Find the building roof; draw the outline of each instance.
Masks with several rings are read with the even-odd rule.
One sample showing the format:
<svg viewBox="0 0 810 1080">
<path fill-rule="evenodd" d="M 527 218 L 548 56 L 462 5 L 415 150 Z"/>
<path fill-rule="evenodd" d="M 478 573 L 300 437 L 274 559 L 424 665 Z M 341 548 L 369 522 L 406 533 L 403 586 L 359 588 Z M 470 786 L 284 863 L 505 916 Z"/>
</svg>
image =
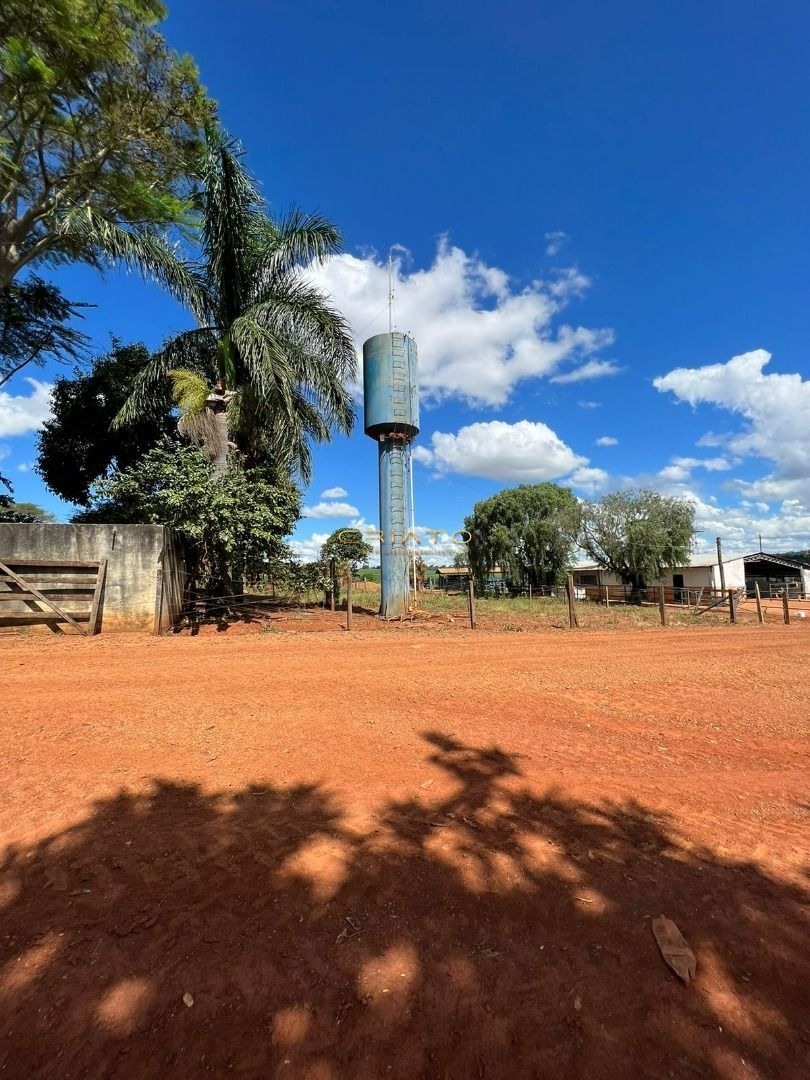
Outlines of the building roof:
<svg viewBox="0 0 810 1080">
<path fill-rule="evenodd" d="M 716 552 L 698 553 L 693 553 L 690 557 L 689 562 L 682 565 L 685 567 L 710 567 L 718 564 L 718 560 Z M 723 553 L 723 563 L 725 564 L 747 558 L 746 554 Z"/>
<path fill-rule="evenodd" d="M 801 564 L 769 553 L 756 551 L 751 553 L 735 553 L 723 554 L 723 561 L 724 565 L 741 560 L 748 562 L 754 562 L 758 561 L 769 562 L 798 569 L 802 568 Z M 707 552 L 705 553 L 693 553 L 687 563 L 668 568 L 673 570 L 692 568 L 712 567 L 718 564 L 717 552 Z M 604 568 L 593 562 L 575 564 L 569 568 L 572 572 L 581 572 L 596 571 Z"/>
<path fill-rule="evenodd" d="M 697 554 L 692 553 L 688 562 L 668 569 L 682 569 L 692 567 L 710 567 L 716 565 L 718 560 L 716 554 L 703 553 Z M 570 569 L 574 572 L 599 570 L 605 568 L 594 562 L 574 564 Z M 739 560 L 750 556 L 740 554 L 723 555 L 724 564 Z"/>
<path fill-rule="evenodd" d="M 437 573 L 448 577 L 452 576 L 469 575 L 470 571 L 469 567 L 445 566 L 447 567 L 436 567 Z M 495 574 L 501 574 L 504 572 L 502 567 L 496 566 L 489 572 Z"/>
</svg>

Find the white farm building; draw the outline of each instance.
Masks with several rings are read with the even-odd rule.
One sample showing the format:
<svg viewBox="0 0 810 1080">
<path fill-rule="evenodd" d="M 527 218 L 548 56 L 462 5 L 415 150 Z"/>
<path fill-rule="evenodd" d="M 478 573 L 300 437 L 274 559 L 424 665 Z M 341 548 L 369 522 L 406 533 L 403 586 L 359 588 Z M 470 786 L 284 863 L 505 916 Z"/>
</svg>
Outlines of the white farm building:
<svg viewBox="0 0 810 1080">
<path fill-rule="evenodd" d="M 755 583 L 759 585 L 762 596 L 776 595 L 787 587 L 792 598 L 810 598 L 810 567 L 762 552 L 746 554 L 723 555 L 723 573 L 725 588 L 753 595 Z M 722 587 L 719 561 L 716 554 L 697 554 L 690 557 L 688 564 L 668 569 L 662 577 L 646 581 L 647 586 L 679 590 L 718 590 Z M 576 587 L 599 586 L 622 586 L 621 577 L 593 563 L 581 563 L 571 569 Z"/>
</svg>

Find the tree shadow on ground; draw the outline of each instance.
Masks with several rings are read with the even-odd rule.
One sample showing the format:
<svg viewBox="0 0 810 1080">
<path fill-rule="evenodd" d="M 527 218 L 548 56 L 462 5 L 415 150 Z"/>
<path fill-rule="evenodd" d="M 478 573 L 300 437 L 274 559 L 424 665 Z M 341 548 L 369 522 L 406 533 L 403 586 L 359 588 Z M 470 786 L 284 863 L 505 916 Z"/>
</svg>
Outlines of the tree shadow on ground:
<svg viewBox="0 0 810 1080">
<path fill-rule="evenodd" d="M 99 804 L 85 821 L 28 849 L 7 851 L 0 876 L 0 1073 L 6 1077 L 134 1078 L 217 1076 L 337 1078 L 708 1077 L 800 1078 L 810 1075 L 807 963 L 807 892 L 770 877 L 755 863 L 731 861 L 684 841 L 671 822 L 637 804 L 576 804 L 551 791 L 539 796 L 522 781 L 519 758 L 497 747 L 475 748 L 435 732 L 425 734 L 431 758 L 454 782 L 448 795 L 389 802 L 369 826 L 319 786 L 249 788 L 220 796 L 157 780 L 149 795 L 121 794 Z M 677 921 L 698 956 L 698 979 L 687 988 L 664 966 L 651 933 L 650 918 L 661 912 Z"/>
</svg>

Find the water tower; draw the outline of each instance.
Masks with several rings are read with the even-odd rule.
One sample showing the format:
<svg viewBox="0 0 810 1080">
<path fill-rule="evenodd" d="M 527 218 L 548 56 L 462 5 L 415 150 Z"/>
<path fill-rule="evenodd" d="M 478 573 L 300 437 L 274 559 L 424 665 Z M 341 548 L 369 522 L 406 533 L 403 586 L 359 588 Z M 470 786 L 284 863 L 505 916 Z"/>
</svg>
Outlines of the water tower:
<svg viewBox="0 0 810 1080">
<path fill-rule="evenodd" d="M 408 612 L 409 596 L 408 551 L 404 539 L 409 530 L 407 516 L 408 463 L 409 445 L 419 430 L 419 412 L 417 370 L 417 348 L 413 337 L 398 331 L 374 335 L 364 343 L 364 431 L 378 443 L 381 550 L 381 598 L 380 615 L 387 619 L 400 617 Z"/>
</svg>

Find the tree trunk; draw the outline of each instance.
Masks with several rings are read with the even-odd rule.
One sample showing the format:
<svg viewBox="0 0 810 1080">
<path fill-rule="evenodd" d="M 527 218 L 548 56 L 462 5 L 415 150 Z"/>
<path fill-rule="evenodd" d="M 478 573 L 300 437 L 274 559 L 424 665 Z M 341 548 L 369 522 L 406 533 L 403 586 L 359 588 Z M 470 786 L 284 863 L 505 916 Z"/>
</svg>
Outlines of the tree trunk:
<svg viewBox="0 0 810 1080">
<path fill-rule="evenodd" d="M 219 479 L 227 473 L 228 469 L 229 441 L 227 412 L 223 407 L 213 413 L 216 426 L 216 437 L 212 469 L 214 478 Z"/>
</svg>

